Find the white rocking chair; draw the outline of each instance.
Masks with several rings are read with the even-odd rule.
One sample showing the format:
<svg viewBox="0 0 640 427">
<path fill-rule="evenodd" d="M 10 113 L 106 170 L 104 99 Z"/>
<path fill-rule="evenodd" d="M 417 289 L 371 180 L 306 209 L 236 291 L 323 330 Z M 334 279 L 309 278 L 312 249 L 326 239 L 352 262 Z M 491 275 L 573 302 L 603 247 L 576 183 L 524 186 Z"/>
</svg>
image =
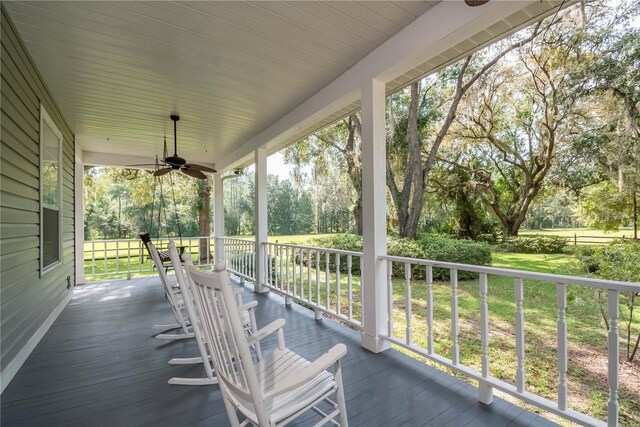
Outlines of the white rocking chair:
<svg viewBox="0 0 640 427">
<path fill-rule="evenodd" d="M 316 426 L 332 423 L 344 427 L 348 425 L 340 360 L 346 353 L 346 345 L 338 344 L 312 363 L 285 347 L 283 330 L 284 319 L 278 319 L 249 337 L 245 336 L 239 310 L 230 284 L 229 273 L 225 270 L 203 273 L 189 265 L 186 269 L 193 282 L 193 293 L 202 321 L 202 330 L 208 343 L 231 426 L 255 425 L 265 427 L 283 426 L 308 410 L 313 410 L 323 418 Z M 249 347 L 274 332 L 278 334 L 278 348 L 255 364 Z M 328 414 L 316 406 L 324 401 L 332 408 Z M 337 404 L 327 398 L 335 393 Z M 240 425 L 238 411 L 246 418 Z M 334 374 L 327 371 L 330 366 L 334 366 Z M 339 424 L 334 420 L 339 416 Z"/>
<path fill-rule="evenodd" d="M 183 358 L 176 358 L 170 359 L 168 363 L 172 365 L 197 364 L 202 363 L 206 374 L 206 378 L 184 378 L 174 377 L 169 380 L 169 384 L 186 385 L 208 385 L 218 383 L 214 373 L 209 351 L 201 329 L 201 322 L 194 303 L 191 280 L 184 273 L 182 266 L 193 266 L 191 259 L 191 255 L 188 251 L 183 253 L 182 257 L 178 252 L 175 242 L 171 240 L 168 246 L 168 256 L 171 262 L 171 265 L 175 272 L 176 277 L 194 336 L 197 344 L 200 355 L 199 357 Z M 257 332 L 254 309 L 258 302 L 254 301 L 246 304 L 242 304 L 241 294 L 237 293 L 237 298 L 242 316 L 243 325 L 248 334 Z M 255 347 L 256 355 L 259 361 L 261 358 L 261 351 L 258 343 Z M 241 288 L 237 290 L 241 293 Z"/>
<path fill-rule="evenodd" d="M 183 297 L 179 288 L 174 288 L 168 280 L 165 268 L 155 247 L 151 241 L 145 243 L 152 260 L 153 261 L 175 318 L 177 322 L 176 324 L 158 325 L 154 325 L 153 329 L 159 332 L 155 338 L 170 340 L 193 338 L 194 334 L 186 308 Z M 178 328 L 182 329 L 182 332 L 176 333 L 161 333 Z"/>
</svg>

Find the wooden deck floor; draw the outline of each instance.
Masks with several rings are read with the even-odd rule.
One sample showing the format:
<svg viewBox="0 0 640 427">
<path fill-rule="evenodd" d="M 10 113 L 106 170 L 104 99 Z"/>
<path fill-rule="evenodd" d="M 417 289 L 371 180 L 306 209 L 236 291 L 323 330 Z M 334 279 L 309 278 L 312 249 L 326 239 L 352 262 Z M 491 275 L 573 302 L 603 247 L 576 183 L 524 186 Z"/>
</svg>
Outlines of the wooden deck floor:
<svg viewBox="0 0 640 427">
<path fill-rule="evenodd" d="M 227 426 L 228 422 L 218 386 L 178 386 L 166 384 L 171 376 L 201 376 L 204 370 L 199 366 L 169 366 L 166 361 L 172 357 L 188 357 L 198 355 L 193 340 L 167 342 L 151 337 L 151 324 L 171 322 L 171 315 L 157 278 L 126 281 L 98 282 L 77 288 L 74 297 L 1 396 L 0 422 L 3 427 L 16 426 Z M 258 299 L 257 320 L 260 327 L 280 316 L 286 319 L 285 334 L 288 346 L 309 359 L 315 359 L 335 343 L 342 342 L 349 348 L 343 366 L 349 421 L 352 426 L 535 426 L 556 425 L 547 420 L 500 399 L 487 408 L 477 402 L 477 388 L 393 350 L 374 355 L 359 346 L 359 334 L 330 320 L 314 321 L 312 312 L 298 306 L 286 308 L 278 296 L 247 293 L 245 300 Z M 295 425 L 311 425 L 317 420 L 300 418 Z M 264 343 L 266 349 L 275 346 L 275 339 Z"/>
</svg>

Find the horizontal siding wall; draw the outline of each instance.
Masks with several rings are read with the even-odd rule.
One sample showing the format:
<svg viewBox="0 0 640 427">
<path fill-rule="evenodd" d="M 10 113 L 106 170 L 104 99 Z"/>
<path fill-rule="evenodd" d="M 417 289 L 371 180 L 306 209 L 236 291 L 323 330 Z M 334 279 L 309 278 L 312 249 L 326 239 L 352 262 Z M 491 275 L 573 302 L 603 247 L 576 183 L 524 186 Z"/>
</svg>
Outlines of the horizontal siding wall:
<svg viewBox="0 0 640 427">
<path fill-rule="evenodd" d="M 0 327 L 1 338 L 0 365 L 4 387 L 8 378 L 6 368 L 16 364 L 30 340 L 71 291 L 67 289 L 67 275 L 74 281 L 74 151 L 73 134 L 61 114 L 13 26 L 3 6 L 2 8 L 0 89 L 1 93 L 0 206 Z M 62 222 L 62 251 L 63 263 L 40 277 L 39 264 L 40 229 L 39 172 L 40 103 L 45 108 L 63 135 L 63 199 L 61 204 Z"/>
</svg>

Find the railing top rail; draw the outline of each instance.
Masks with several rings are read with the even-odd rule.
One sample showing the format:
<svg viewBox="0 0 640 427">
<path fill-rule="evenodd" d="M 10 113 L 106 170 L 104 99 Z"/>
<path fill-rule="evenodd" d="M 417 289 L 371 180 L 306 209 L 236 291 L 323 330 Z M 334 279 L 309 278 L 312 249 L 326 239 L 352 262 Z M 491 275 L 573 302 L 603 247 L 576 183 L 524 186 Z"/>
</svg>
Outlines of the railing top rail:
<svg viewBox="0 0 640 427">
<path fill-rule="evenodd" d="M 85 240 L 84 243 L 92 243 L 113 242 L 123 242 L 130 241 L 141 242 L 140 238 L 134 238 L 109 239 Z M 158 241 L 171 240 L 180 240 L 181 238 L 178 236 L 170 236 L 166 237 L 160 237 L 158 238 L 152 237 L 152 240 Z M 213 236 L 196 236 L 188 237 L 182 236 L 182 240 L 189 240 L 207 238 L 213 238 Z"/>
<path fill-rule="evenodd" d="M 343 255 L 349 255 L 361 257 L 363 255 L 362 252 L 358 252 L 345 250 L 312 246 L 292 244 L 283 243 L 265 242 L 261 242 L 262 245 L 270 245 L 275 246 L 288 247 L 302 249 L 317 250 L 325 252 L 335 253 Z"/>
<path fill-rule="evenodd" d="M 607 289 L 622 291 L 640 292 L 640 283 L 616 281 L 572 276 L 527 271 L 494 267 L 489 267 L 447 262 L 411 258 L 386 255 L 378 258 L 382 260 L 401 262 L 442 268 L 462 270 L 495 275 L 513 277 L 565 284 L 569 284 Z"/>
<path fill-rule="evenodd" d="M 249 237 L 243 238 L 245 237 L 228 237 L 224 236 L 226 237 L 220 237 L 220 239 L 224 240 L 233 241 L 252 242 L 254 242 L 254 239 Z"/>
</svg>

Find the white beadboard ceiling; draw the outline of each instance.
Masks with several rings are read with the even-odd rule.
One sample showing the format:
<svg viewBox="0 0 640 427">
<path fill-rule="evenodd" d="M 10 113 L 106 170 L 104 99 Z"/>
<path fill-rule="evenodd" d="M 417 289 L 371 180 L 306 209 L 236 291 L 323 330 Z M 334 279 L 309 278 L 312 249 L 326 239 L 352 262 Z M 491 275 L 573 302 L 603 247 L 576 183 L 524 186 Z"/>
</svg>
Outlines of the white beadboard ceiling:
<svg viewBox="0 0 640 427">
<path fill-rule="evenodd" d="M 152 159 L 156 154 L 161 155 L 163 136 L 172 141 L 171 113 L 181 114 L 178 126 L 178 153 L 189 160 L 214 164 L 313 95 L 440 1 L 306 1 L 284 2 L 269 1 L 189 2 L 159 1 L 70 2 L 4 1 L 4 5 L 75 134 L 79 146 L 86 152 L 121 154 Z M 553 4 L 545 0 L 524 9 L 513 17 L 469 38 L 466 42 L 387 84 L 387 90 L 393 90 L 420 76 L 550 10 Z M 300 129 L 297 139 L 357 108 L 357 104 L 342 109 L 309 128 Z"/>
</svg>

